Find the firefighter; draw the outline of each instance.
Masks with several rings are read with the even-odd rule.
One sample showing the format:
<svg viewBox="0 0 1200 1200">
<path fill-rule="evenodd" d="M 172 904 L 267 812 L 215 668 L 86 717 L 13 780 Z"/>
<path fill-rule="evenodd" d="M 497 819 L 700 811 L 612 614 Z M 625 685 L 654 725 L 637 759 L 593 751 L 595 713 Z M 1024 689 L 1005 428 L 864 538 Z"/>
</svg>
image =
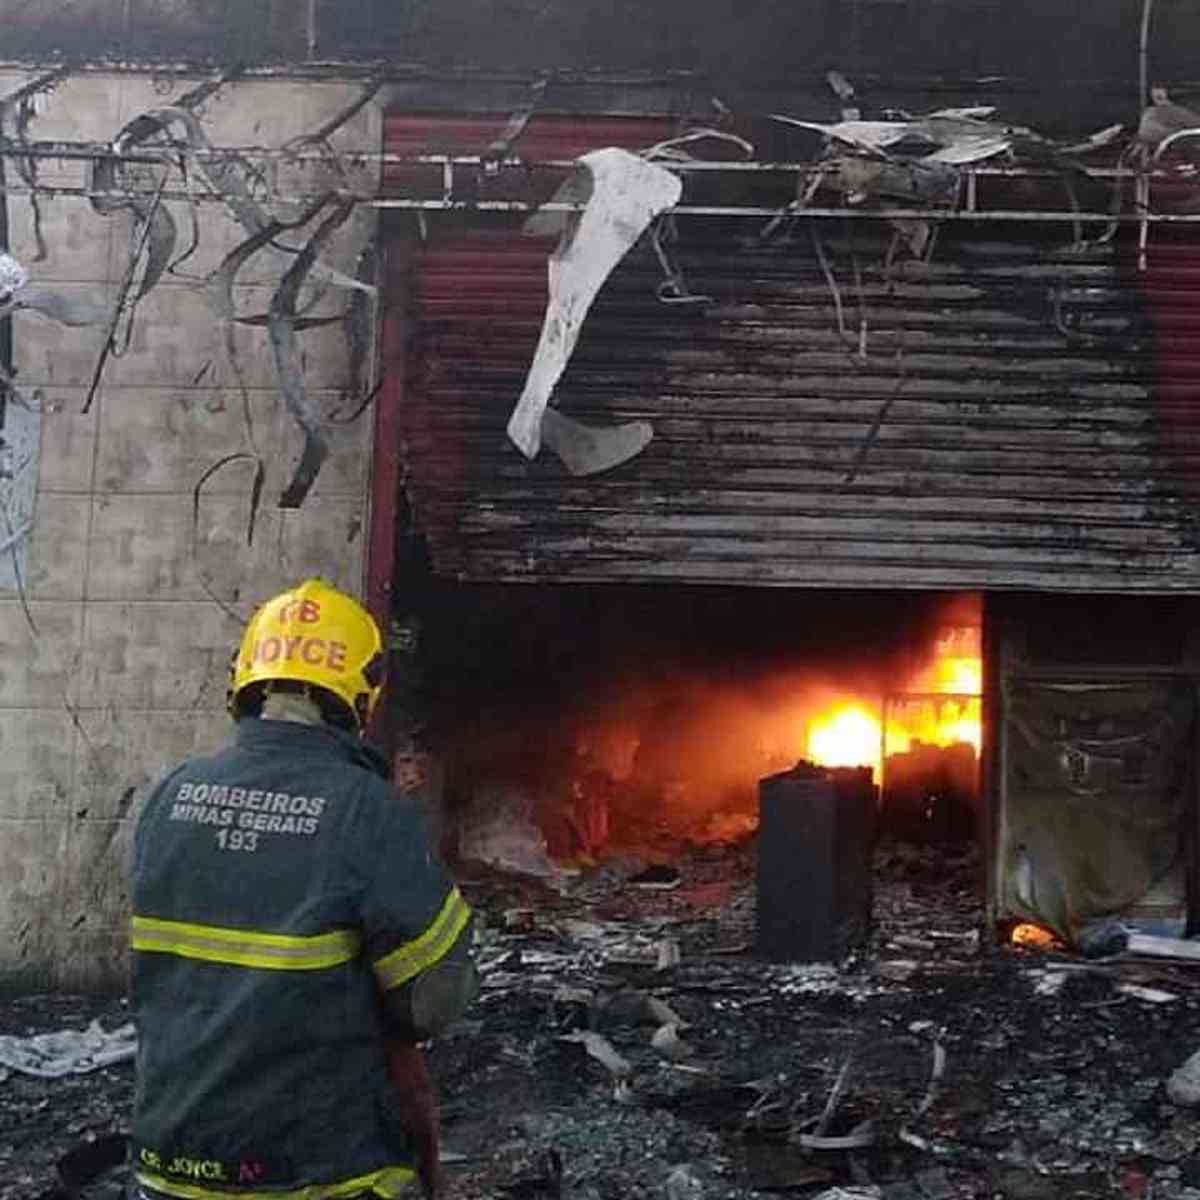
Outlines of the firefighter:
<svg viewBox="0 0 1200 1200">
<path fill-rule="evenodd" d="M 156 785 L 137 823 L 133 869 L 133 1010 L 139 1036 L 132 1136 L 135 1195 L 187 1199 L 280 1194 L 308 1199 L 401 1196 L 419 1179 L 427 1194 L 437 1193 L 437 1110 L 419 1046 L 462 1013 L 478 989 L 468 949 L 471 912 L 434 856 L 423 828 L 416 796 L 391 789 L 383 762 L 361 738 L 381 690 L 384 658 L 378 627 L 357 601 L 311 578 L 263 605 L 249 621 L 232 669 L 228 706 L 237 723 L 235 742 L 218 753 L 185 761 Z"/>
</svg>

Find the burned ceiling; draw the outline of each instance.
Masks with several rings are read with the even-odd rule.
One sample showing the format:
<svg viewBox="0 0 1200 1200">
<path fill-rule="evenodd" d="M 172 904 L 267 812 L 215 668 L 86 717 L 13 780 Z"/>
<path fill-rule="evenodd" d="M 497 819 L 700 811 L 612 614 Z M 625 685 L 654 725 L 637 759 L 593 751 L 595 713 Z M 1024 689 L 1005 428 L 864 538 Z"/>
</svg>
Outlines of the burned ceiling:
<svg viewBox="0 0 1200 1200">
<path fill-rule="evenodd" d="M 71 62 L 122 61 L 215 63 L 296 61 L 308 57 L 310 40 L 302 7 L 288 0 L 269 0 L 251 5 L 232 0 L 28 0 L 6 6 L 5 19 L 5 59 L 44 62 L 61 58 Z"/>
<path fill-rule="evenodd" d="M 11 60 L 130 61 L 219 65 L 335 62 L 387 64 L 400 73 L 418 68 L 501 76 L 540 74 L 672 79 L 683 93 L 690 77 L 722 92 L 737 107 L 749 107 L 752 95 L 773 88 L 777 98 L 805 91 L 831 67 L 871 85 L 886 81 L 891 101 L 907 107 L 929 102 L 931 87 L 943 103 L 965 103 L 952 94 L 965 84 L 1023 121 L 1061 120 L 1065 129 L 1112 119 L 1115 96 L 1136 86 L 1136 44 L 1144 0 L 1117 0 L 1104 4 L 1046 4 L 1040 0 L 811 0 L 782 7 L 661 0 L 655 4 L 528 0 L 499 4 L 470 0 L 395 4 L 388 0 L 273 0 L 253 5 L 227 0 L 26 0 L 7 11 L 4 55 Z M 1198 34 L 1188 0 L 1153 0 L 1158 78 L 1179 85 L 1193 78 Z"/>
</svg>

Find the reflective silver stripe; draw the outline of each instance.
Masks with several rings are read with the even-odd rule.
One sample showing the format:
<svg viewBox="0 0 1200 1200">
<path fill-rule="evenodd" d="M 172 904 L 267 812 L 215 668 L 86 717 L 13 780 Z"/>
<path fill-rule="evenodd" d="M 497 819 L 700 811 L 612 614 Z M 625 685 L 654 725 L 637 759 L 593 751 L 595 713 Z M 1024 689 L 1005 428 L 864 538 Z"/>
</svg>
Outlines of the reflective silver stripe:
<svg viewBox="0 0 1200 1200">
<path fill-rule="evenodd" d="M 367 1197 L 382 1197 L 394 1200 L 411 1194 L 416 1175 L 410 1167 L 393 1166 L 383 1168 L 364 1176 L 329 1184 L 309 1184 L 296 1189 L 247 1190 L 223 1186 L 218 1190 L 208 1188 L 201 1184 L 175 1180 L 153 1173 L 138 1171 L 136 1178 L 141 1200 L 161 1200 L 164 1196 L 176 1200 L 290 1200 L 356 1200 Z"/>
<path fill-rule="evenodd" d="M 132 926 L 132 946 L 135 951 L 172 954 L 181 957 L 222 964 L 275 970 L 315 970 L 339 965 L 355 958 L 361 950 L 361 938 L 354 930 L 337 930 L 310 936 L 285 935 L 134 916 Z"/>
<path fill-rule="evenodd" d="M 457 887 L 453 887 L 438 913 L 424 932 L 417 938 L 404 944 L 375 962 L 373 968 L 381 987 L 386 990 L 399 986 L 434 965 L 452 949 L 471 917 L 471 911 Z"/>
</svg>

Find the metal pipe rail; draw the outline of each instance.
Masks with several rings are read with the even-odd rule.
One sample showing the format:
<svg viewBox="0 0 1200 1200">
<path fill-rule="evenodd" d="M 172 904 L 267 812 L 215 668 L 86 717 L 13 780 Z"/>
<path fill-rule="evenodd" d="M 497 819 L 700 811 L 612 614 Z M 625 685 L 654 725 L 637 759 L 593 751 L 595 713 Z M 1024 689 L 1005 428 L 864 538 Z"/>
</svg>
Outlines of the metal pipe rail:
<svg viewBox="0 0 1200 1200">
<path fill-rule="evenodd" d="M 987 208 L 980 206 L 978 182 L 989 179 L 1053 181 L 1060 176 L 1053 169 L 988 166 L 962 167 L 959 194 L 955 205 L 923 207 L 846 205 L 680 204 L 669 211 L 682 216 L 771 218 L 787 215 L 832 218 L 1040 223 L 1172 225 L 1200 224 L 1200 213 L 1154 213 L 1149 203 L 1155 181 L 1180 181 L 1179 173 L 1155 165 L 1146 171 L 1125 167 L 1096 168 L 1088 173 L 1097 180 L 1135 183 L 1132 211 L 1085 211 L 1081 209 L 1015 209 Z M 337 158 L 345 165 L 363 167 L 438 167 L 442 173 L 440 197 L 370 194 L 350 197 L 362 208 L 422 213 L 459 212 L 527 214 L 534 212 L 579 212 L 583 204 L 508 200 L 462 199 L 457 195 L 461 173 L 495 178 L 505 171 L 570 170 L 578 165 L 574 160 L 525 160 L 515 156 L 493 161 L 479 155 L 398 155 L 385 152 L 337 151 Z M 116 158 L 137 165 L 174 165 L 182 152 L 203 161 L 263 160 L 318 166 L 329 162 L 329 153 L 246 146 L 194 150 L 179 143 L 140 147 L 134 153 L 118 153 L 111 144 L 63 141 L 16 144 L 10 139 L 0 143 L 0 158 L 70 161 Z M 832 162 L 680 161 L 662 161 L 665 168 L 683 174 L 814 176 L 837 174 L 837 164 Z M 7 188 L 7 195 L 69 196 L 101 200 L 126 200 L 132 197 L 150 198 L 159 191 L 155 187 L 98 190 L 86 186 L 48 185 L 32 189 L 24 185 Z M 224 203 L 222 196 L 208 189 L 167 189 L 160 194 L 164 200 Z M 1200 128 L 1175 132 L 1158 147 L 1150 162 L 1158 164 L 1164 151 L 1186 138 L 1200 138 Z M 274 195 L 274 203 L 309 204 L 327 189 Z M 1195 180 L 1200 190 L 1200 169 Z"/>
</svg>

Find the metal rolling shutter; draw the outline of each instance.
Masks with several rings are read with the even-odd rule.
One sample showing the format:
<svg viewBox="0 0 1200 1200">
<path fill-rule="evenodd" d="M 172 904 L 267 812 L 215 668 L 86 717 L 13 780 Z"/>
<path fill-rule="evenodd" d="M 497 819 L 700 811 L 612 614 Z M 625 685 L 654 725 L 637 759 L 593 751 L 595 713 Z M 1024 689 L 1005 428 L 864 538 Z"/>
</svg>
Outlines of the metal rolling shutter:
<svg viewBox="0 0 1200 1200">
<path fill-rule="evenodd" d="M 675 255 L 691 290 L 712 303 L 670 306 L 654 298 L 661 272 L 653 252 L 639 245 L 597 299 L 555 403 L 587 422 L 650 419 L 656 436 L 642 456 L 603 476 L 574 480 L 548 452 L 529 464 L 506 439 L 504 428 L 536 346 L 545 300 L 545 244 L 519 237 L 513 221 L 435 217 L 420 240 L 407 213 L 393 234 L 390 286 L 405 319 L 391 322 L 386 355 L 404 376 L 399 415 L 409 499 L 439 575 L 469 580 L 694 582 L 812 587 L 1013 588 L 1158 592 L 1200 590 L 1200 242 L 1152 233 L 1148 270 L 1140 271 L 1121 238 L 1081 255 L 1034 226 L 946 226 L 928 264 L 886 265 L 889 230 L 878 221 L 803 221 L 788 240 L 760 240 L 761 220 L 680 218 Z M 629 132 L 560 123 L 527 157 L 566 157 Z M 410 152 L 418 118 L 392 118 L 387 148 Z"/>
</svg>

